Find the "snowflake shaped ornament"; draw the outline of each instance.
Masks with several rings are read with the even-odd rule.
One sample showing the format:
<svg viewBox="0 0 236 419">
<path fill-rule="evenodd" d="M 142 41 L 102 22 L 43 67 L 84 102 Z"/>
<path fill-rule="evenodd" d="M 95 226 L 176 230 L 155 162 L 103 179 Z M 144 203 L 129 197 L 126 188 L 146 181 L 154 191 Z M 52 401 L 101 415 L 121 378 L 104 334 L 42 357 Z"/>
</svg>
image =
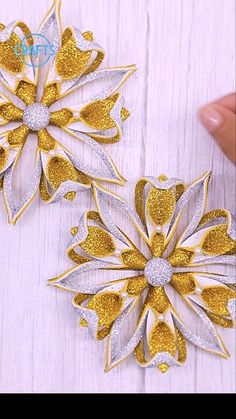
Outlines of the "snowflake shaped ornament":
<svg viewBox="0 0 236 419">
<path fill-rule="evenodd" d="M 123 106 L 123 99 L 118 89 L 135 70 L 135 66 L 107 68 L 98 70 L 105 56 L 104 50 L 93 40 L 93 34 L 89 32 L 83 33 L 76 27 L 68 27 L 62 33 L 60 18 L 60 1 L 56 0 L 38 29 L 37 34 L 46 37 L 50 35 L 56 54 L 50 62 L 42 94 L 39 93 L 39 85 L 41 74 L 40 57 L 25 56 L 23 63 L 22 58 L 14 53 L 14 49 L 23 39 L 27 39 L 28 45 L 33 45 L 34 40 L 30 30 L 23 22 L 15 21 L 6 26 L 0 23 L 0 81 L 22 104 L 21 108 L 17 106 L 6 96 L 0 93 L 0 125 L 6 125 L 11 122 L 21 123 L 15 129 L 0 133 L 0 188 L 3 189 L 4 199 L 10 222 L 15 223 L 30 203 L 39 189 L 41 198 L 48 203 L 53 203 L 62 198 L 72 201 L 78 191 L 84 191 L 96 187 L 96 180 L 124 185 L 125 180 L 121 175 L 112 160 L 102 147 L 102 143 L 113 144 L 120 140 L 122 124 L 129 116 L 129 112 Z M 37 134 L 38 139 L 34 172 L 27 191 L 19 203 L 15 204 L 13 185 L 14 172 L 28 137 L 32 132 Z M 76 139 L 86 144 L 102 163 L 103 169 L 91 167 L 74 155 L 53 137 L 47 129 L 49 125 L 58 127 Z M 81 87 L 96 81 L 101 90 L 86 102 L 52 111 L 51 106 L 64 97 L 74 92 Z M 110 86 L 101 87 L 101 82 Z"/>
<path fill-rule="evenodd" d="M 235 304 L 235 276 L 219 273 L 219 265 L 235 265 L 236 261 L 235 223 L 229 211 L 222 209 L 217 209 L 204 214 L 210 175 L 209 171 L 187 188 L 181 179 L 168 179 L 164 176 L 142 178 L 137 182 L 135 198 L 136 212 L 124 200 L 99 186 L 95 192 L 98 211 L 89 211 L 83 215 L 77 227 L 72 228 L 73 238 L 67 250 L 69 258 L 77 265 L 48 283 L 76 294 L 72 302 L 80 319 L 81 326 L 87 327 L 94 338 L 102 339 L 108 336 L 106 370 L 113 368 L 134 352 L 139 365 L 143 367 L 158 367 L 161 372 L 166 372 L 170 366 L 181 366 L 187 357 L 187 341 L 203 349 L 226 358 L 229 356 L 215 325 L 228 328 L 234 326 Z M 124 212 L 133 223 L 143 243 L 142 249 L 133 242 L 113 221 L 108 211 L 107 201 Z M 192 197 L 197 199 L 194 214 L 183 233 L 178 238 L 177 229 L 182 214 Z M 94 270 L 94 280 L 108 271 L 110 277 L 108 282 L 93 285 L 81 275 Z M 124 344 L 124 330 L 127 324 L 132 325 L 131 318 L 136 309 L 136 326 Z M 185 318 L 179 313 L 183 304 Z M 201 332 L 194 330 L 198 322 Z M 113 280 L 117 272 L 121 279 Z M 187 307 L 190 313 L 186 317 Z M 191 318 L 190 325 L 186 324 Z"/>
</svg>

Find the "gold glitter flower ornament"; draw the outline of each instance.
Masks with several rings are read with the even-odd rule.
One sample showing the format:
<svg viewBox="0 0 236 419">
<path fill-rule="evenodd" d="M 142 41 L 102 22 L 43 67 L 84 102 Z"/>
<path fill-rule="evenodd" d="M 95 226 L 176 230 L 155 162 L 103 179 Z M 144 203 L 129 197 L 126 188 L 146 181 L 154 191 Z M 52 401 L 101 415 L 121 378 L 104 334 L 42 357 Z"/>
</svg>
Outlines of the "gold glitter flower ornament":
<svg viewBox="0 0 236 419">
<path fill-rule="evenodd" d="M 6 95 L 0 94 L 0 125 L 5 125 L 11 122 L 21 122 L 15 129 L 0 133 L 0 186 L 3 190 L 5 204 L 10 222 L 15 223 L 33 199 L 39 189 L 42 199 L 48 203 L 53 203 L 64 197 L 68 200 L 73 200 L 77 191 L 85 191 L 96 186 L 96 180 L 123 184 L 124 180 L 112 160 L 102 147 L 102 143 L 113 144 L 120 140 L 122 123 L 129 116 L 129 112 L 123 107 L 123 99 L 118 91 L 120 87 L 135 70 L 135 66 L 109 68 L 97 70 L 106 55 L 103 50 L 93 39 L 93 34 L 89 32 L 83 33 L 75 27 L 69 27 L 62 32 L 60 20 L 60 1 L 54 1 L 53 6 L 39 27 L 37 34 L 43 36 L 50 34 L 56 54 L 50 62 L 42 93 L 40 94 L 39 83 L 41 75 L 40 57 L 25 56 L 23 62 L 21 57 L 15 54 L 15 47 L 20 44 L 23 39 L 27 40 L 29 46 L 34 45 L 33 37 L 28 27 L 23 22 L 15 21 L 6 26 L 0 24 L 0 80 L 7 89 L 23 102 L 24 106 L 18 107 Z M 25 195 L 19 203 L 15 204 L 13 188 L 13 181 L 14 171 L 24 148 L 27 138 L 31 132 L 36 132 L 38 141 L 35 162 L 34 173 Z M 91 167 L 76 157 L 53 137 L 48 130 L 49 124 L 60 128 L 74 138 L 83 142 L 94 152 L 102 164 L 103 170 Z M 98 81 L 100 90 L 84 103 L 52 111 L 51 106 L 57 101 L 89 83 Z M 109 85 L 101 88 L 101 82 Z"/>
<path fill-rule="evenodd" d="M 69 258 L 76 263 L 74 267 L 58 277 L 48 282 L 54 286 L 76 293 L 72 303 L 80 319 L 81 326 L 87 327 L 94 338 L 102 339 L 108 336 L 106 370 L 110 370 L 134 352 L 139 365 L 143 367 L 158 367 L 162 373 L 167 371 L 169 367 L 182 365 L 187 355 L 186 341 L 210 352 L 226 358 L 229 355 L 218 333 L 216 325 L 228 328 L 234 326 L 235 302 L 235 276 L 219 273 L 219 265 L 235 265 L 236 261 L 235 223 L 228 210 L 218 209 L 204 214 L 210 173 L 208 172 L 188 187 L 179 179 L 168 179 L 164 176 L 142 178 L 137 182 L 135 198 L 136 212 L 124 200 L 100 187 L 95 190 L 97 211 L 89 211 L 83 215 L 77 227 L 71 230 L 73 237 L 67 251 Z M 107 201 L 110 209 L 115 204 L 133 223 L 143 242 L 142 248 L 138 246 L 113 222 L 109 213 Z M 194 214 L 187 227 L 180 236 L 176 238 L 177 228 L 182 214 L 192 198 L 196 200 Z M 110 276 L 109 281 L 101 284 L 93 284 L 81 275 L 95 270 L 94 280 L 108 272 Z M 124 330 L 127 323 L 132 324 L 131 318 L 136 311 L 136 326 L 128 337 Z M 180 313 L 183 302 L 185 319 Z M 114 280 L 116 274 L 123 279 Z M 200 329 L 195 330 L 200 321 Z"/>
</svg>

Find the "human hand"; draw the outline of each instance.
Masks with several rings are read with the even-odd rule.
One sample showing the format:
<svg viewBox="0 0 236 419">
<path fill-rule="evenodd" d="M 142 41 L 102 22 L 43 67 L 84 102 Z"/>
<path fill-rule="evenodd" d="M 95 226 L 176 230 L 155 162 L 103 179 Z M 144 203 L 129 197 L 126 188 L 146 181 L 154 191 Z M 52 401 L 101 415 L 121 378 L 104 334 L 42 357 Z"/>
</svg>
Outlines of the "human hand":
<svg viewBox="0 0 236 419">
<path fill-rule="evenodd" d="M 221 148 L 227 157 L 236 165 L 236 93 L 225 96 L 216 101 L 210 103 L 203 107 L 199 111 L 199 119 L 203 125 L 213 137 Z"/>
</svg>

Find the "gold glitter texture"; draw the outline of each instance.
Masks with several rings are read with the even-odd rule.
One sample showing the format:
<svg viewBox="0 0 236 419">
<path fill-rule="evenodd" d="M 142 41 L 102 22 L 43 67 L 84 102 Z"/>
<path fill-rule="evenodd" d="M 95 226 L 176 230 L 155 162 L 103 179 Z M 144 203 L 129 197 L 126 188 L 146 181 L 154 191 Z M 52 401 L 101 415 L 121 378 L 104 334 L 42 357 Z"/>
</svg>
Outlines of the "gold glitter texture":
<svg viewBox="0 0 236 419">
<path fill-rule="evenodd" d="M 175 206 L 175 196 L 173 190 L 162 190 L 152 187 L 149 192 L 147 200 L 147 210 L 150 217 L 154 224 L 158 225 L 158 224 L 162 225 L 171 219 Z"/>
<path fill-rule="evenodd" d="M 165 249 L 164 238 L 164 236 L 163 235 L 158 233 L 154 233 L 151 239 L 151 252 L 154 258 L 155 257 L 161 257 Z"/>
<path fill-rule="evenodd" d="M 48 107 L 49 107 L 59 99 L 59 95 L 58 88 L 56 83 L 52 83 L 44 88 L 43 97 L 42 95 L 41 103 Z"/>
<path fill-rule="evenodd" d="M 15 145 L 16 147 L 24 144 L 30 132 L 30 130 L 27 126 L 23 125 L 21 125 L 21 126 L 9 132 L 7 139 L 10 145 L 14 147 Z"/>
<path fill-rule="evenodd" d="M 105 130 L 110 129 L 115 127 L 114 120 L 109 116 L 119 96 L 119 93 L 116 94 L 107 98 L 103 100 L 98 100 L 91 103 L 85 106 L 80 112 L 80 116 L 82 121 L 84 122 L 92 128 L 99 130 Z"/>
<path fill-rule="evenodd" d="M 8 156 L 8 151 L 3 148 L 0 145 L 0 170 L 1 172 L 4 168 L 7 162 Z"/>
<path fill-rule="evenodd" d="M 70 123 L 70 122 L 73 117 L 73 113 L 69 110 L 64 108 L 58 111 L 54 112 L 51 113 L 50 120 L 50 124 L 55 125 L 59 127 L 61 127 L 65 126 Z"/>
<path fill-rule="evenodd" d="M 178 352 L 178 361 L 182 363 L 185 362 L 185 361 L 187 357 L 187 352 L 186 343 L 184 338 L 182 334 L 178 329 L 179 328 L 175 328 L 176 338 L 177 338 Z"/>
<path fill-rule="evenodd" d="M 10 37 L 7 41 L 3 42 L 0 42 L 0 67 L 15 74 L 19 73 L 23 70 L 24 66 L 24 65 L 20 57 L 21 56 L 16 55 L 14 51 L 14 48 L 21 42 L 19 37 L 14 33 L 12 33 Z"/>
<path fill-rule="evenodd" d="M 27 82 L 22 80 L 23 81 L 20 81 L 16 90 L 16 95 L 27 105 L 31 105 L 35 103 L 36 99 L 36 86 L 31 83 Z"/>
<path fill-rule="evenodd" d="M 13 103 L 5 103 L 7 104 L 0 105 L 0 117 L 7 121 L 21 121 L 23 117 L 23 111 L 15 106 Z"/>
<path fill-rule="evenodd" d="M 38 131 L 37 136 L 38 134 L 38 147 L 43 150 L 49 152 L 47 151 L 53 150 L 56 144 L 56 141 L 46 129 L 41 129 L 43 130 Z"/>
<path fill-rule="evenodd" d="M 170 355 L 174 356 L 176 351 L 176 341 L 175 336 L 166 322 L 158 322 L 153 328 L 148 339 L 149 349 L 151 357 L 154 357 L 157 353 L 164 352 L 169 352 Z"/>
<path fill-rule="evenodd" d="M 55 156 L 50 159 L 48 163 L 47 170 L 48 177 L 49 181 L 53 188 L 58 189 L 62 182 L 69 181 L 67 180 L 76 181 L 78 180 L 78 175 L 76 170 L 71 163 L 67 160 L 61 157 L 57 156 Z"/>
<path fill-rule="evenodd" d="M 58 54 L 56 60 L 56 70 L 59 75 L 64 79 L 71 79 L 80 76 L 84 71 L 88 65 L 91 55 L 91 51 L 84 52 L 80 50 L 76 47 L 76 43 L 75 39 L 74 39 L 71 34 L 71 38 L 63 45 Z"/>
<path fill-rule="evenodd" d="M 145 266 L 147 262 L 147 259 L 137 250 L 126 250 L 128 251 L 123 251 L 120 256 L 121 259 L 124 265 L 125 265 L 131 269 L 139 270 L 140 269 L 144 269 Z"/>
<path fill-rule="evenodd" d="M 163 287 L 151 287 L 147 296 L 144 306 L 149 305 L 159 313 L 164 313 L 170 307 L 170 303 L 168 298 Z"/>
<path fill-rule="evenodd" d="M 219 225 L 210 230 L 207 234 L 204 240 L 202 245 L 202 249 L 205 253 L 214 254 L 223 254 L 230 251 L 235 245 L 235 241 L 231 239 L 227 233 L 227 225 Z"/>
<path fill-rule="evenodd" d="M 196 287 L 194 278 L 191 274 L 187 273 L 177 273 L 173 275 L 171 280 L 171 284 L 179 293 L 184 295 L 187 294 L 193 293 L 195 291 L 195 287 Z"/>
<path fill-rule="evenodd" d="M 116 249 L 115 244 L 110 234 L 108 233 L 104 230 L 98 227 L 93 226 L 89 226 L 88 229 L 88 235 L 85 240 L 81 243 L 80 244 L 81 249 L 85 251 L 88 254 L 94 257 L 103 257 L 111 255 L 113 255 Z"/>
<path fill-rule="evenodd" d="M 208 287 L 204 289 L 203 290 L 201 296 L 207 306 L 210 310 L 218 315 L 230 315 L 229 311 L 227 307 L 228 301 L 231 299 L 235 299 L 236 297 L 236 292 L 231 289 L 226 287 L 214 286 L 212 287 Z"/>
<path fill-rule="evenodd" d="M 128 282 L 126 290 L 129 295 L 132 296 L 136 296 L 140 295 L 144 291 L 148 284 L 146 278 L 145 279 L 144 275 L 141 275 L 139 276 L 138 276 L 130 278 L 127 279 Z"/>
<path fill-rule="evenodd" d="M 89 261 L 89 258 L 84 257 L 80 255 L 74 250 L 73 249 L 68 253 L 68 257 L 75 263 L 79 265 L 81 264 Z"/>
<path fill-rule="evenodd" d="M 101 293 L 96 295 L 92 298 L 86 308 L 96 311 L 99 318 L 99 323 L 98 321 L 99 326 L 110 326 L 113 321 L 117 318 L 121 311 L 123 304 L 123 300 L 118 294 L 112 293 L 106 292 L 108 293 Z"/>
<path fill-rule="evenodd" d="M 212 321 L 222 327 L 227 328 L 232 328 L 234 327 L 234 323 L 232 319 L 228 319 L 211 312 L 206 310 L 206 312 L 211 321 Z"/>
<path fill-rule="evenodd" d="M 187 266 L 191 263 L 191 259 L 193 255 L 193 252 L 187 250 L 182 248 L 176 248 L 168 258 L 168 260 L 174 268 L 175 267 L 180 267 Z"/>
</svg>

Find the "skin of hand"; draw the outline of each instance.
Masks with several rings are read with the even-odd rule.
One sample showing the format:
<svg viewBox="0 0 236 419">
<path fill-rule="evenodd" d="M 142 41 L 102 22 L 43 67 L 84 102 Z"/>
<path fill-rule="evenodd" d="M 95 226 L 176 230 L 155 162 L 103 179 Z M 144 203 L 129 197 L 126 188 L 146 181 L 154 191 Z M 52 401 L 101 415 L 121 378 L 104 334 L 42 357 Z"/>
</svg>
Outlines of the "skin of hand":
<svg viewBox="0 0 236 419">
<path fill-rule="evenodd" d="M 223 97 L 217 100 L 206 105 L 199 110 L 198 115 L 200 120 L 203 125 L 207 130 L 213 137 L 223 151 L 226 156 L 236 165 L 236 92 Z"/>
</svg>

